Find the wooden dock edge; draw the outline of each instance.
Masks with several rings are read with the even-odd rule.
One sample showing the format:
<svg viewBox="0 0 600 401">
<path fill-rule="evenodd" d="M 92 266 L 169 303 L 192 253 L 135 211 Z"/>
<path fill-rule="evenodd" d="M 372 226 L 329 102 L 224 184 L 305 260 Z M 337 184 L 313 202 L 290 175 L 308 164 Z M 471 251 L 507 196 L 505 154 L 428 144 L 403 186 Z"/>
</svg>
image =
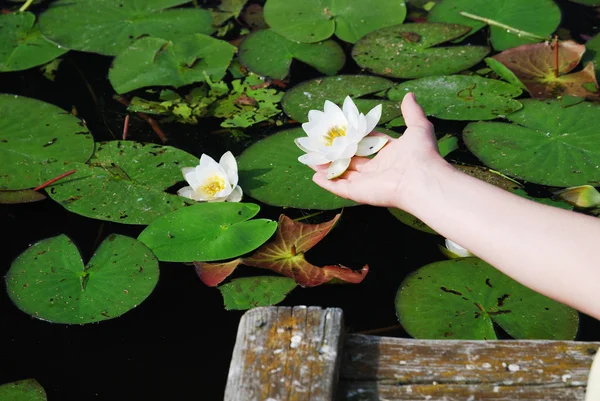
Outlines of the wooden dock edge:
<svg viewBox="0 0 600 401">
<path fill-rule="evenodd" d="M 453 400 L 470 401 L 558 400 L 584 401 L 588 375 L 600 342 L 525 340 L 468 341 L 464 340 L 422 340 L 350 334 L 344 335 L 342 311 L 336 308 L 327 308 L 298 306 L 254 308 L 245 313 L 240 321 L 225 393 L 225 401 L 373 401 L 377 400 L 396 401 L 449 401 Z"/>
</svg>

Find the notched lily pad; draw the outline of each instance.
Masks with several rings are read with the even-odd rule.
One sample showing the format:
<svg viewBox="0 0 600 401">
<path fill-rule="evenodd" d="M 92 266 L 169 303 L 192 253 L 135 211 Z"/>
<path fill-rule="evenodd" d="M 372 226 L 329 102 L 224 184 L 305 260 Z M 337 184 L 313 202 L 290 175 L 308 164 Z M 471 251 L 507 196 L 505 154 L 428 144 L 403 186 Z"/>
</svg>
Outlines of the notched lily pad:
<svg viewBox="0 0 600 401">
<path fill-rule="evenodd" d="M 225 308 L 227 310 L 245 310 L 261 306 L 269 306 L 277 304 L 285 299 L 286 295 L 296 287 L 297 283 L 292 279 L 285 277 L 258 276 L 234 279 L 229 282 L 218 287 L 223 297 Z"/>
<path fill-rule="evenodd" d="M 94 144 L 92 136 L 82 121 L 56 106 L 34 99 L 16 95 L 0 94 L 0 161 L 0 190 L 18 190 L 32 188 L 41 184 L 40 177 L 40 172 L 48 166 L 72 162 L 84 162 L 92 155 L 94 148 Z"/>
<path fill-rule="evenodd" d="M 377 74 L 397 78 L 417 78 L 434 75 L 449 75 L 469 68 L 482 60 L 490 49 L 484 46 L 467 46 L 433 47 L 439 44 L 459 37 L 468 32 L 471 28 L 463 25 L 435 23 L 410 23 L 381 29 L 370 33 L 361 38 L 354 46 L 352 50 L 352 56 L 359 66 Z"/>
<path fill-rule="evenodd" d="M 505 82 L 473 76 L 455 75 L 445 76 L 427 77 L 400 83 L 387 91 L 388 98 L 394 101 L 401 102 L 404 96 L 409 92 L 415 93 L 417 100 L 427 115 L 449 120 L 488 120 L 507 115 L 521 108 L 521 103 L 513 99 L 522 93 L 521 89 Z"/>
<path fill-rule="evenodd" d="M 241 42 L 238 55 L 242 64 L 251 71 L 259 75 L 277 79 L 284 79 L 289 73 L 289 69 L 293 59 L 304 62 L 322 73 L 328 75 L 335 75 L 345 64 L 345 53 L 338 43 L 332 40 L 328 40 L 317 43 L 300 43 L 291 41 L 271 30 L 267 29 L 251 33 Z"/>
<path fill-rule="evenodd" d="M 50 7 L 39 16 L 39 23 L 42 34 L 53 42 L 69 49 L 115 56 L 128 47 L 139 38 L 146 36 L 168 40 L 201 34 L 213 34 L 212 17 L 207 10 L 196 8 L 168 9 L 191 2 L 191 0 L 146 0 L 139 2 L 120 0 L 59 0 L 51 3 Z"/>
<path fill-rule="evenodd" d="M 427 339 L 470 339 L 487 340 L 498 339 L 493 326 L 496 324 L 515 339 L 573 340 L 577 333 L 579 320 L 577 311 L 531 290 L 507 276 L 478 258 L 469 257 L 433 263 L 422 267 L 410 275 L 402 282 L 396 297 L 396 309 L 399 321 L 405 330 L 413 337 Z"/>
<path fill-rule="evenodd" d="M 305 153 L 294 144 L 294 139 L 306 135 L 301 127 L 276 133 L 255 143 L 244 151 L 238 159 L 239 179 L 240 185 L 248 195 L 268 205 L 290 207 L 305 209 L 318 209 L 327 210 L 356 205 L 353 201 L 341 198 L 323 189 L 312 181 L 314 171 L 309 167 L 299 162 L 298 157 Z"/>
<path fill-rule="evenodd" d="M 468 124 L 463 131 L 463 138 L 468 148 L 487 166 L 511 177 L 543 185 L 562 187 L 582 185 L 600 186 L 600 131 L 597 125 L 597 118 L 600 113 L 600 106 L 588 102 L 584 102 L 564 108 L 559 101 L 526 99 L 522 101 L 524 108 L 506 117 L 515 124 L 495 122 L 477 122 Z"/>
<path fill-rule="evenodd" d="M 308 111 L 313 110 L 322 110 L 325 100 L 329 100 L 341 106 L 346 96 L 352 97 L 360 112 L 365 114 L 378 104 L 382 104 L 382 116 L 379 123 L 384 123 L 401 115 L 400 102 L 377 98 L 378 93 L 394 86 L 394 82 L 380 77 L 361 75 L 342 75 L 331 77 L 326 77 L 303 82 L 288 90 L 282 98 L 282 106 L 285 113 L 291 118 L 299 122 L 308 122 Z M 360 97 L 371 95 L 370 99 Z"/>
<path fill-rule="evenodd" d="M 6 276 L 7 290 L 10 298 L 18 308 L 36 318 L 56 323 L 75 324 L 85 324 L 115 318 L 136 307 L 148 297 L 157 283 L 159 274 L 158 262 L 150 250 L 134 238 L 113 234 L 104 240 L 89 262 L 84 266 L 77 248 L 66 235 L 60 235 L 37 242 L 14 260 Z"/>
<path fill-rule="evenodd" d="M 0 42 L 3 44 L 0 48 L 0 72 L 14 71 L 23 70 L 47 63 L 67 52 L 67 49 L 61 48 L 45 39 L 41 34 L 35 22 L 35 18 L 34 14 L 27 12 L 19 12 L 15 13 L 0 14 Z"/>
</svg>

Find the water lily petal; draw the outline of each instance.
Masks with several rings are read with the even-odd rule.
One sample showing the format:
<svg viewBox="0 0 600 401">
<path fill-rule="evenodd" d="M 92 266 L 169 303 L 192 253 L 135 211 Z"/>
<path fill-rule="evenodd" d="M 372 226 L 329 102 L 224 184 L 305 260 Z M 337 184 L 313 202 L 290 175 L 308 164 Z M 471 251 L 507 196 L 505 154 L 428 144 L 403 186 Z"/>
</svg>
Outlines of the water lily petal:
<svg viewBox="0 0 600 401">
<path fill-rule="evenodd" d="M 223 197 L 227 197 L 231 192 L 233 188 L 223 167 L 207 155 L 208 159 L 201 159 L 201 165 L 196 168 L 196 178 L 200 184 L 195 189 L 197 200 L 208 201 Z"/>
<path fill-rule="evenodd" d="M 388 139 L 384 137 L 374 136 L 367 136 L 358 143 L 357 150 L 355 154 L 357 156 L 368 156 L 378 152 L 388 141 Z"/>
<path fill-rule="evenodd" d="M 319 110 L 310 110 L 308 113 L 308 120 L 309 122 L 316 121 L 320 121 L 324 116 L 324 112 L 323 112 Z"/>
<path fill-rule="evenodd" d="M 356 130 L 348 135 L 355 139 L 357 142 L 361 140 L 371 132 L 367 130 L 368 123 L 367 122 L 366 115 L 365 117 L 363 113 L 358 116 Z"/>
<path fill-rule="evenodd" d="M 465 257 L 474 256 L 471 252 L 466 249 L 453 241 L 446 238 L 445 241 L 445 245 L 448 250 L 457 255 L 461 257 Z"/>
<path fill-rule="evenodd" d="M 230 151 L 225 152 L 219 160 L 219 165 L 223 168 L 227 175 L 229 182 L 232 187 L 236 186 L 238 182 L 238 169 L 236 159 Z"/>
<path fill-rule="evenodd" d="M 194 199 L 194 191 L 192 187 L 190 186 L 185 186 L 187 187 L 183 187 L 177 191 L 177 195 L 191 199 Z"/>
<path fill-rule="evenodd" d="M 312 166 L 313 165 L 320 165 L 325 164 L 331 162 L 331 160 L 325 157 L 323 154 L 315 152 L 311 152 L 298 157 L 298 161 L 306 165 Z"/>
<path fill-rule="evenodd" d="M 348 126 L 356 127 L 358 121 L 359 111 L 357 107 L 353 101 L 350 96 L 346 96 L 343 105 L 343 112 L 348 122 Z"/>
<path fill-rule="evenodd" d="M 371 133 L 376 126 L 378 124 L 381 117 L 382 111 L 382 106 L 383 105 L 379 104 L 369 111 L 367 115 L 366 116 L 366 130 L 367 134 Z"/>
<path fill-rule="evenodd" d="M 196 177 L 196 168 L 198 167 L 192 167 L 188 168 L 182 168 L 182 172 L 184 177 L 187 182 L 192 188 L 196 188 L 199 184 L 199 182 Z"/>
<path fill-rule="evenodd" d="M 585 401 L 594 401 L 600 399 L 600 352 L 597 352 L 593 360 L 588 377 L 585 397 Z"/>
<path fill-rule="evenodd" d="M 226 199 L 227 202 L 240 202 L 243 196 L 243 192 L 240 186 L 238 185 L 233 189 L 231 193 Z"/>
<path fill-rule="evenodd" d="M 308 137 L 299 137 L 301 138 L 296 138 L 294 141 L 297 146 L 303 151 L 307 153 L 313 152 L 317 150 L 314 145 L 312 140 Z"/>
<path fill-rule="evenodd" d="M 326 173 L 326 179 L 333 179 L 338 177 L 342 175 L 347 169 L 350 163 L 351 158 L 347 158 L 345 159 L 339 159 L 332 162 L 328 169 Z"/>
</svg>

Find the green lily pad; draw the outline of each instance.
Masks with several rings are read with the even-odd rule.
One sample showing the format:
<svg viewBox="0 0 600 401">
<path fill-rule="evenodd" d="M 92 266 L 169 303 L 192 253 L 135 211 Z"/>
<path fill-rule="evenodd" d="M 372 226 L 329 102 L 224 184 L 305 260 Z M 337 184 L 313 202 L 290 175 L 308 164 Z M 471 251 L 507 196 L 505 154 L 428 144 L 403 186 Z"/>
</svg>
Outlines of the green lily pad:
<svg viewBox="0 0 600 401">
<path fill-rule="evenodd" d="M 527 88 L 512 71 L 503 64 L 497 60 L 488 56 L 484 60 L 488 67 L 496 73 L 500 78 L 509 83 L 517 87 L 518 87 L 524 91 L 528 92 Z"/>
<path fill-rule="evenodd" d="M 149 224 L 160 216 L 196 202 L 179 196 L 162 192 L 183 179 L 181 168 L 198 165 L 198 160 L 195 156 L 173 147 L 130 141 L 111 141 L 98 143 L 96 152 L 88 164 L 78 163 L 64 163 L 60 165 L 54 164 L 44 172 L 44 180 L 55 177 L 68 170 L 75 169 L 75 173 L 60 180 L 46 189 L 52 199 L 58 202 L 69 211 L 91 218 L 129 224 Z"/>
<path fill-rule="evenodd" d="M 600 131 L 597 125 L 597 118 L 600 112 L 600 105 L 584 102 L 564 108 L 559 101 L 526 99 L 522 101 L 524 108 L 506 117 L 515 124 L 492 122 L 478 122 L 467 125 L 463 132 L 463 138 L 468 148 L 487 166 L 515 178 L 543 185 L 562 187 L 585 185 L 599 186 L 600 182 L 600 168 L 598 167 L 600 158 Z"/>
<path fill-rule="evenodd" d="M 433 47 L 438 44 L 457 38 L 468 32 L 471 28 L 463 25 L 430 23 L 410 23 L 385 28 L 369 33 L 356 42 L 352 50 L 352 56 L 359 66 L 377 74 L 397 78 L 417 78 L 434 75 L 443 75 L 456 73 L 469 68 L 481 61 L 489 51 L 489 47 L 481 46 L 467 46 Z"/>
<path fill-rule="evenodd" d="M 335 32 L 336 36 L 345 41 L 353 43 L 366 34 L 370 32 L 384 27 L 401 24 L 406 16 L 406 7 L 403 0 L 379 0 L 376 5 L 360 0 L 305 0 L 301 2 L 295 2 L 287 0 L 267 0 L 264 7 L 264 18 L 272 30 L 292 41 L 307 43 L 319 42 L 328 38 Z"/>
<path fill-rule="evenodd" d="M 237 48 L 224 41 L 200 34 L 194 34 L 172 42 L 161 38 L 147 37 L 142 38 L 119 54 L 115 59 L 109 73 L 109 79 L 116 92 L 120 94 L 144 87 L 151 86 L 171 86 L 178 87 L 198 82 L 204 82 L 207 75 L 212 81 L 217 81 L 223 78 Z"/>
<path fill-rule="evenodd" d="M 209 35 L 215 31 L 212 25 L 212 17 L 207 10 L 190 8 L 166 10 L 169 8 L 188 3 L 192 0 L 147 0 L 140 2 L 117 0 L 59 0 L 53 2 L 47 10 L 40 15 L 39 20 L 40 30 L 45 37 L 65 48 L 114 56 L 127 48 L 143 35 L 170 40 L 192 36 L 197 33 Z"/>
<path fill-rule="evenodd" d="M 37 380 L 33 379 L 26 379 L 0 385 L 0 399 L 4 401 L 46 401 L 47 397 L 46 392 Z"/>
<path fill-rule="evenodd" d="M 17 190 L 35 187 L 40 184 L 40 171 L 47 166 L 69 162 L 84 162 L 93 154 L 94 144 L 92 136 L 82 121 L 58 107 L 38 100 L 16 95 L 0 94 L 0 161 L 0 190 Z"/>
<path fill-rule="evenodd" d="M 87 265 L 84 266 L 77 247 L 65 234 L 39 241 L 14 260 L 6 276 L 7 290 L 10 298 L 18 308 L 34 317 L 56 323 L 75 324 L 85 324 L 115 318 L 136 307 L 148 297 L 157 283 L 159 274 L 158 263 L 151 251 L 136 239 L 116 234 L 112 234 L 104 240 Z"/>
<path fill-rule="evenodd" d="M 584 54 L 582 59 L 584 63 L 588 63 L 589 61 L 593 61 L 595 65 L 596 69 L 596 77 L 600 79 L 600 34 L 596 34 L 593 38 L 586 42 L 585 47 L 586 45 L 586 51 Z"/>
<path fill-rule="evenodd" d="M 513 98 L 518 96 L 522 93 L 521 89 L 505 82 L 473 76 L 453 75 L 422 78 L 401 83 L 388 90 L 387 95 L 389 99 L 400 102 L 408 92 L 413 92 L 426 114 L 437 118 L 451 120 L 488 120 L 509 114 L 521 108 L 521 103 Z"/>
<path fill-rule="evenodd" d="M 360 112 L 365 114 L 378 104 L 382 104 L 382 116 L 379 123 L 384 123 L 401 115 L 400 102 L 374 98 L 370 99 L 359 98 L 362 96 L 373 95 L 392 87 L 395 82 L 380 77 L 361 75 L 340 75 L 342 76 L 327 77 L 305 81 L 288 90 L 283 97 L 281 101 L 284 112 L 291 118 L 299 122 L 308 122 L 308 111 L 313 110 L 323 110 L 325 100 L 329 100 L 341 106 L 346 96 L 352 97 Z"/>
<path fill-rule="evenodd" d="M 0 72 L 15 71 L 27 69 L 44 64 L 67 52 L 67 49 L 61 48 L 45 39 L 41 34 L 35 22 L 35 18 L 34 14 L 28 12 L 18 13 L 0 14 L 0 41 L 3 45 L 0 49 Z"/>
<path fill-rule="evenodd" d="M 444 0 L 435 6 L 429 14 L 428 21 L 466 25 L 473 27 L 469 34 L 473 34 L 488 24 L 480 19 L 489 20 L 491 41 L 492 46 L 499 51 L 529 43 L 537 43 L 549 38 L 558 26 L 561 20 L 560 9 L 553 0 L 498 0 L 494 1 L 482 0 Z M 468 13 L 479 19 L 469 18 L 460 14 L 462 12 Z"/>
<path fill-rule="evenodd" d="M 255 143 L 244 151 L 238 159 L 239 179 L 240 185 L 248 195 L 268 205 L 290 207 L 305 209 L 316 209 L 327 210 L 356 205 L 355 202 L 338 197 L 320 187 L 311 180 L 315 172 L 309 167 L 300 163 L 297 158 L 305 153 L 296 146 L 294 139 L 306 135 L 301 127 L 276 133 Z"/>
<path fill-rule="evenodd" d="M 213 18 L 213 25 L 218 26 L 222 24 L 231 18 L 238 18 L 241 12 L 248 1 L 249 0 L 220 0 L 220 4 L 215 8 L 211 10 L 211 14 Z"/>
<path fill-rule="evenodd" d="M 26 203 L 35 202 L 46 199 L 46 197 L 43 193 L 29 189 L 24 190 L 10 191 L 0 191 L 0 204 L 11 204 Z"/>
<path fill-rule="evenodd" d="M 404 224 L 426 233 L 431 234 L 437 235 L 437 232 L 431 228 L 426 224 L 418 218 L 411 214 L 401 209 L 393 208 L 386 209 L 397 219 Z"/>
<path fill-rule="evenodd" d="M 229 282 L 218 287 L 223 297 L 226 310 L 245 310 L 261 306 L 269 306 L 277 304 L 285 299 L 286 295 L 295 288 L 297 284 L 294 279 L 286 277 L 262 276 L 233 279 Z"/>
<path fill-rule="evenodd" d="M 250 219 L 256 215 L 260 209 L 258 205 L 250 203 L 235 203 L 221 202 L 219 203 L 203 203 L 181 209 L 157 219 L 140 233 L 138 239 L 147 245 L 161 261 L 183 262 L 202 261 L 213 261 L 234 258 L 254 250 L 268 240 L 276 230 L 277 223 L 267 219 Z"/>
<path fill-rule="evenodd" d="M 332 40 L 328 40 L 317 43 L 300 43 L 291 41 L 271 30 L 267 29 L 255 32 L 249 35 L 241 42 L 238 55 L 242 64 L 251 71 L 259 75 L 283 80 L 288 74 L 292 59 L 296 59 L 310 65 L 325 75 L 334 75 L 345 65 L 345 53 L 338 43 Z"/>
<path fill-rule="evenodd" d="M 398 319 L 405 330 L 413 337 L 427 339 L 476 339 L 487 340 L 498 339 L 494 330 L 494 322 L 515 339 L 525 339 L 573 340 L 577 334 L 579 318 L 576 310 L 537 293 L 512 279 L 478 258 L 462 258 L 433 263 L 422 267 L 410 275 L 402 282 L 396 297 L 396 308 Z"/>
</svg>

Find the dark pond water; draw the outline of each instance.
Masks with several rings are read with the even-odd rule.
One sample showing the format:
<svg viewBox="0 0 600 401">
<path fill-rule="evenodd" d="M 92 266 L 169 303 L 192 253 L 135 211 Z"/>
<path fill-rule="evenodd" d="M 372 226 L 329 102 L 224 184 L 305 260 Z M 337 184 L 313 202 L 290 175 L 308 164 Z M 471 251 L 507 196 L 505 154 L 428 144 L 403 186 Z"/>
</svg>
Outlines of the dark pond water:
<svg viewBox="0 0 600 401">
<path fill-rule="evenodd" d="M 72 326 L 53 324 L 34 319 L 12 306 L 4 287 L 0 294 L 0 384 L 30 377 L 37 379 L 46 390 L 51 401 L 119 400 L 215 400 L 222 399 L 238 322 L 242 312 L 225 312 L 220 292 L 202 284 L 191 267 L 180 264 L 161 263 L 160 281 L 149 298 L 138 307 L 119 318 L 85 326 Z M 336 229 L 307 255 L 314 264 L 337 263 L 356 268 L 369 263 L 370 271 L 361 285 L 327 286 L 294 290 L 281 305 L 312 305 L 339 307 L 344 310 L 347 329 L 354 332 L 397 326 L 393 300 L 399 284 L 408 273 L 428 263 L 445 259 L 436 247 L 443 239 L 411 229 L 396 220 L 384 209 L 357 207 L 346 209 Z M 85 119 L 96 140 L 107 140 L 120 138 L 125 115 L 123 106 L 111 98 L 112 92 L 106 78 L 110 58 L 72 52 L 67 54 L 54 83 L 47 80 L 36 71 L 0 74 L 0 92 L 20 94 L 49 102 L 68 110 L 75 106 L 80 117 Z M 65 233 L 75 241 L 86 261 L 97 246 L 110 232 L 136 236 L 142 228 L 92 220 L 68 212 L 50 199 L 33 204 L 9 206 L 0 205 L 0 227 L 4 236 L 0 247 L 0 272 L 4 277 L 12 260 L 30 245 L 41 239 Z M 217 157 L 228 149 L 237 155 L 254 140 L 274 132 L 272 128 L 258 129 L 250 141 L 236 143 L 226 136 L 210 133 L 217 126 L 209 122 L 198 125 L 162 125 L 169 136 L 169 145 L 179 147 L 199 156 L 202 152 Z M 598 21 L 592 9 L 560 1 L 564 17 L 563 25 L 572 30 L 577 41 L 579 33 L 595 34 Z M 600 340 L 600 326 L 597 321 L 582 314 L 578 341 Z M 129 138 L 141 141 L 156 141 L 155 136 L 145 122 L 131 116 Z M 464 124 L 437 121 L 439 131 L 460 133 Z M 296 65 L 291 77 L 300 80 L 317 75 Z M 276 219 L 283 209 L 263 206 L 261 216 Z M 400 327 L 392 327 L 381 334 L 407 336 Z M 290 217 L 300 217 L 303 211 L 285 210 Z M 238 275 L 254 274 L 258 271 L 245 267 Z M 466 161 L 474 161 L 459 152 L 452 157 Z M 354 72 L 352 65 L 344 72 Z"/>
</svg>

